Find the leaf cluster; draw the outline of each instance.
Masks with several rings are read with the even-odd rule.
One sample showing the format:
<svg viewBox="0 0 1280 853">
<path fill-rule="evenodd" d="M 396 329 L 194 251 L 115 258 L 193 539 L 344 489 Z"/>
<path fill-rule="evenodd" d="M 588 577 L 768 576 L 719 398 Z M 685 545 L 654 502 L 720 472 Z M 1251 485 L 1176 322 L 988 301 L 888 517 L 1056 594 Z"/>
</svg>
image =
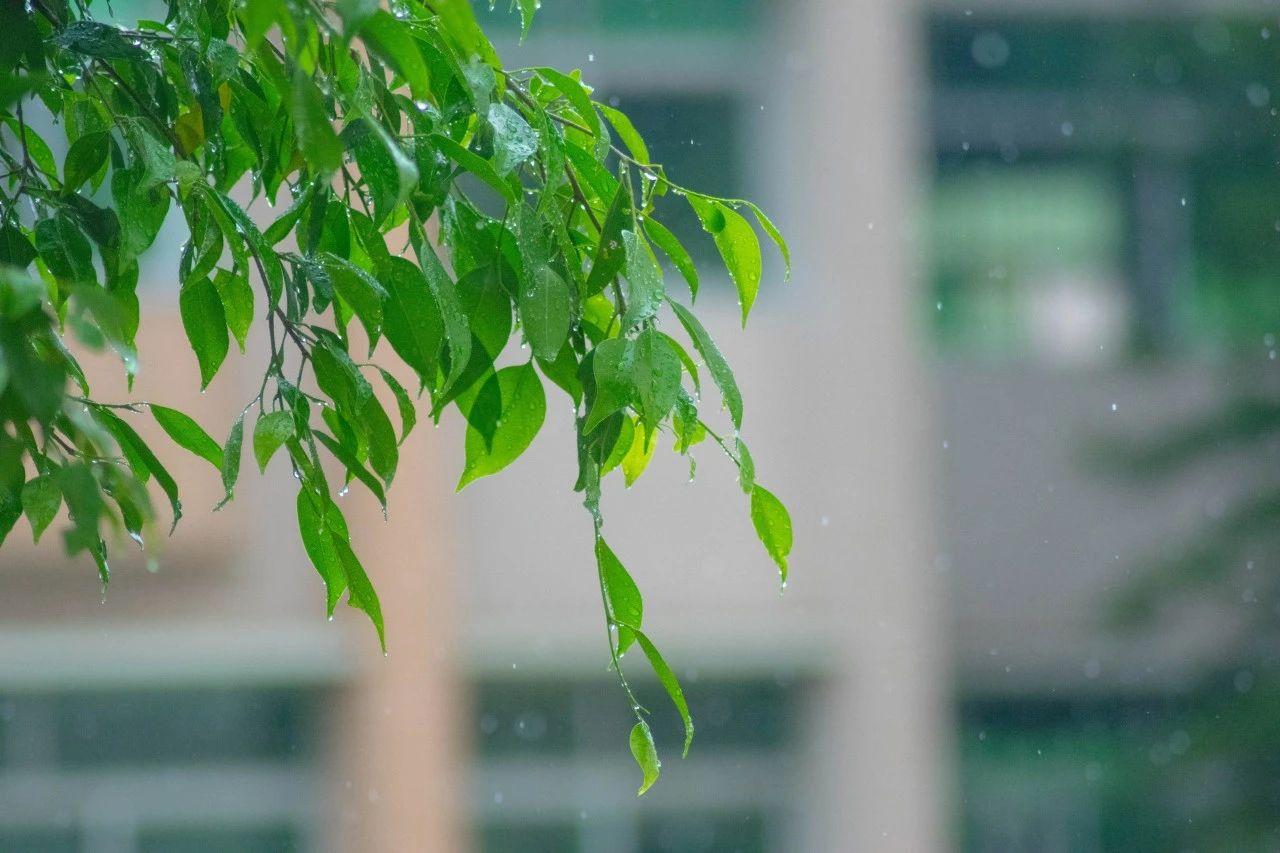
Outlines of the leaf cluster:
<svg viewBox="0 0 1280 853">
<path fill-rule="evenodd" d="M 634 644 L 642 650 L 692 736 L 693 728 L 679 683 L 643 629 L 640 590 L 602 537 L 601 481 L 617 468 L 629 486 L 641 476 L 664 433 L 682 456 L 710 437 L 736 465 L 754 526 L 785 581 L 792 534 L 787 509 L 757 481 L 751 455 L 740 437 L 744 406 L 732 371 L 699 318 L 670 287 L 664 265 L 680 274 L 692 303 L 702 280 L 689 251 L 654 215 L 654 200 L 671 193 L 686 199 L 719 252 L 746 321 L 763 279 L 761 235 L 775 243 L 789 266 L 786 243 L 764 213 L 752 203 L 703 195 L 672 182 L 624 113 L 597 100 L 578 72 L 504 67 L 465 0 L 396 0 L 386 9 L 373 0 L 169 0 L 165 20 L 141 20 L 128 29 L 96 19 L 84 0 L 34 0 L 3 5 L 0 76 L 0 536 L 25 513 L 37 539 L 66 505 L 68 549 L 88 552 L 108 581 L 108 541 L 120 530 L 140 543 L 156 518 L 149 483 L 165 493 L 175 525 L 182 511 L 176 482 L 129 421 L 149 414 L 174 442 L 210 464 L 233 499 L 247 442 L 259 470 L 281 456 L 298 482 L 296 512 L 301 542 L 325 585 L 328 613 L 343 599 L 368 615 L 386 647 L 380 604 L 335 497 L 357 482 L 383 506 L 420 404 L 433 422 L 455 409 L 467 422 L 460 488 L 506 468 L 528 448 L 544 423 L 548 391 L 565 394 L 576 411 L 577 485 L 592 520 L 611 660 L 629 697 L 620 658 Z M 181 216 L 189 233 L 176 271 L 180 317 L 204 386 L 214 381 L 230 353 L 264 332 L 268 349 L 260 385 L 221 441 L 180 411 L 158 405 L 96 402 L 66 339 L 117 352 L 130 379 L 137 370 L 138 260 L 172 216 Z M 650 786 L 659 766 L 644 712 L 632 697 L 637 721 L 629 742 Z M 53 116 L 67 151 L 60 163 L 26 118 L 36 104 Z M 715 432 L 702 396 L 704 370 L 728 413 L 730 430 Z M 385 368 L 388 349 L 415 379 L 408 388 Z M 526 30 L 537 4 L 519 3 Z M 659 328 L 671 316 L 681 338 Z"/>
</svg>

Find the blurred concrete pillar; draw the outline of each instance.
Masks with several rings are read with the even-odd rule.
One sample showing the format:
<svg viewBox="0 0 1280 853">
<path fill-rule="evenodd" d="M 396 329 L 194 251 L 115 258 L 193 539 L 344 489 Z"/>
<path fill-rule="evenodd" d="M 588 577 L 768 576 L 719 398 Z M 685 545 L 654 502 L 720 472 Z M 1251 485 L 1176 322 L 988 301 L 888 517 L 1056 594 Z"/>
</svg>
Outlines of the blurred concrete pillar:
<svg viewBox="0 0 1280 853">
<path fill-rule="evenodd" d="M 465 691 L 458 658 L 458 622 L 453 545 L 455 535 L 444 485 L 446 479 L 435 470 L 439 435 L 426 423 L 404 443 L 393 489 L 388 494 L 390 515 L 385 523 L 375 503 L 353 485 L 348 511 L 353 541 L 379 593 L 387 631 L 388 655 L 384 658 L 362 613 L 351 612 L 350 642 L 356 650 L 357 674 L 345 689 L 330 734 L 339 761 L 331 783 L 336 825 L 330 850 L 366 853 L 400 853 L 411 850 L 450 853 L 467 849 L 467 757 L 461 722 Z M 410 376 L 400 375 L 407 388 L 417 382 Z M 391 412 L 395 402 L 383 400 Z"/>
<path fill-rule="evenodd" d="M 810 366 L 826 375 L 813 442 L 830 450 L 816 491 L 852 521 L 831 534 L 840 538 L 828 602 L 835 628 L 826 682 L 815 694 L 809 728 L 812 789 L 805 794 L 803 850 L 934 851 L 948 848 L 949 686 L 945 620 L 934 545 L 932 396 L 923 367 L 925 347 L 913 232 L 925 163 L 920 123 L 924 76 L 919 9 L 905 0 L 809 0 L 791 20 L 790 63 L 795 97 L 806 104 L 794 150 L 804 153 L 793 221 L 801 223 L 802 287 L 810 332 L 802 343 Z"/>
</svg>

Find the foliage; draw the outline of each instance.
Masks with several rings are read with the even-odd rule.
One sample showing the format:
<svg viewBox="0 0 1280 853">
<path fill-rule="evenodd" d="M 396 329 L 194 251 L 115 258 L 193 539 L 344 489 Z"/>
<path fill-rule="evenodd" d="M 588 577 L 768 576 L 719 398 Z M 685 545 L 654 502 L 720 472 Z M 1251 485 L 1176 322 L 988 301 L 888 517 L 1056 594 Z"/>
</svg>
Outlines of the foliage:
<svg viewBox="0 0 1280 853">
<path fill-rule="evenodd" d="M 329 614 L 342 597 L 369 616 L 385 646 L 379 601 L 333 493 L 355 480 L 385 506 L 404 439 L 417 423 L 414 394 L 370 359 L 380 343 L 415 373 L 432 421 L 455 407 L 467 421 L 462 487 L 511 465 L 536 438 L 547 408 L 547 380 L 571 399 L 576 412 L 577 483 L 591 517 L 612 661 L 638 719 L 630 742 L 649 788 L 659 768 L 647 723 L 621 669 L 622 653 L 638 643 L 692 735 L 688 709 L 675 676 L 642 628 L 642 600 L 636 584 L 602 537 L 601 480 L 617 467 L 629 485 L 639 477 L 664 431 L 682 456 L 710 435 L 739 469 L 751 520 L 785 580 L 792 528 L 784 505 L 755 481 L 754 464 L 739 435 L 744 407 L 732 372 L 699 319 L 667 289 L 660 252 L 698 294 L 699 277 L 687 249 L 652 216 L 654 199 L 670 193 L 685 197 L 721 254 L 746 320 L 763 277 L 758 227 L 788 256 L 782 237 L 759 209 L 748 202 L 702 196 L 671 181 L 623 112 L 596 102 L 580 76 L 546 68 L 505 69 L 465 0 L 335 0 L 168 0 L 165 20 L 139 20 L 129 30 L 93 18 L 87 0 L 32 0 L 0 6 L 0 120 L 5 134 L 0 160 L 0 535 L 25 514 L 37 539 L 66 505 L 65 547 L 89 555 L 108 582 L 108 541 L 123 532 L 143 546 L 156 518 L 149 483 L 159 485 L 175 525 L 182 512 L 177 483 L 129 421 L 149 413 L 173 442 L 210 463 L 233 499 L 247 443 L 260 470 L 283 454 L 299 484 L 296 509 L 302 545 L 326 585 Z M 265 329 L 269 351 L 260 386 L 221 443 L 186 414 L 158 405 L 96 401 L 64 337 L 118 353 L 131 382 L 137 367 L 139 261 L 168 217 L 178 213 L 190 231 L 177 270 L 179 314 L 205 387 L 214 380 L 229 353 Z M 709 427 L 698 365 L 684 344 L 658 328 L 669 305 L 729 411 L 731 439 Z M 40 107 L 52 114 L 67 150 L 60 164 L 26 118 Z M 537 3 L 519 3 L 526 31 Z M 395 400 L 399 429 L 383 404 Z"/>
<path fill-rule="evenodd" d="M 1275 807 L 1276 782 L 1280 769 L 1275 758 L 1280 729 L 1275 723 L 1275 708 L 1280 695 L 1280 610 L 1270 604 L 1280 596 L 1280 574 L 1274 570 L 1280 549 L 1280 486 L 1264 465 L 1204 520 L 1182 536 L 1157 544 L 1130 569 L 1130 576 L 1107 594 L 1107 618 L 1113 629 L 1130 635 L 1161 630 L 1195 613 L 1216 627 L 1215 655 L 1174 700 L 1165 727 L 1187 733 L 1183 754 L 1142 761 L 1135 772 L 1145 793 L 1176 803 L 1185 802 L 1188 778 L 1198 784 L 1210 774 L 1217 779 L 1215 795 L 1197 806 L 1195 820 L 1162 827 L 1171 846 L 1213 850 L 1274 849 L 1280 836 Z M 1095 441 L 1090 456 L 1098 468 L 1146 488 L 1177 489 L 1188 477 L 1258 457 L 1274 446 L 1280 426 L 1280 405 L 1269 383 L 1269 362 L 1231 364 L 1233 390 L 1212 406 L 1141 435 L 1113 436 Z M 1166 761 L 1182 762 L 1178 773 L 1170 773 Z"/>
</svg>

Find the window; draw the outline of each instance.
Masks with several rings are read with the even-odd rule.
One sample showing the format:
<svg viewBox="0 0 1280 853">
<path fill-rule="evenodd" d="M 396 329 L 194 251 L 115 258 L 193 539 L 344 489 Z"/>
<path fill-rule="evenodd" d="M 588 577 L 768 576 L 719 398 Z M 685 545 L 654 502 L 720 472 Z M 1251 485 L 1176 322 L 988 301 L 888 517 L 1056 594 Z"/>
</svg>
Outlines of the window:
<svg viewBox="0 0 1280 853">
<path fill-rule="evenodd" d="M 637 783 L 635 765 L 616 737 L 630 726 L 628 709 L 618 701 L 613 682 L 565 679 L 545 681 L 491 680 L 476 685 L 477 761 L 476 813 L 483 853 L 540 853 L 596 853 L 757 853 L 785 848 L 793 755 L 797 688 L 771 680 L 695 680 L 685 677 L 685 692 L 699 728 L 694 749 L 687 759 L 678 759 L 682 734 L 676 715 L 657 713 L 651 722 L 661 752 L 671 757 L 664 767 L 663 783 L 640 800 L 623 800 L 609 793 Z M 635 683 L 640 702 L 657 710 L 668 701 L 658 683 Z"/>
<path fill-rule="evenodd" d="M 320 811 L 311 779 L 318 732 L 319 695 L 314 691 L 281 688 L 207 689 L 88 692 L 0 695 L 0 849 L 70 853 L 108 848 L 141 853 L 215 851 L 240 853 L 300 851 Z"/>
<path fill-rule="evenodd" d="M 1274 105 L 1268 81 L 1280 49 L 1262 20 L 986 17 L 938 15 L 930 23 L 933 134 L 938 161 L 933 310 L 942 345 L 971 351 L 976 339 L 1009 355 L 1026 356 L 1028 338 L 1045 342 L 1050 358 L 1079 364 L 1082 351 L 1218 351 L 1256 345 L 1280 323 L 1273 269 L 1280 252 L 1280 184 L 1274 169 Z M 947 265 L 966 233 L 954 227 L 959 218 L 986 222 L 1015 213 L 1007 181 L 999 193 L 962 195 L 954 187 L 968 176 L 987 176 L 1001 167 L 1020 171 L 1040 230 L 996 229 L 1009 240 L 1025 239 L 1024 248 L 1041 247 L 1041 258 L 1015 272 L 998 263 L 992 272 L 1002 287 Z M 1057 315 L 1063 328 L 1042 329 L 1025 306 L 1046 300 L 1049 315 Z M 1080 258 L 1082 228 L 1094 232 L 1106 257 Z M 1074 266 L 1072 283 L 1059 282 L 1047 298 L 1044 281 L 1061 278 Z"/>
</svg>

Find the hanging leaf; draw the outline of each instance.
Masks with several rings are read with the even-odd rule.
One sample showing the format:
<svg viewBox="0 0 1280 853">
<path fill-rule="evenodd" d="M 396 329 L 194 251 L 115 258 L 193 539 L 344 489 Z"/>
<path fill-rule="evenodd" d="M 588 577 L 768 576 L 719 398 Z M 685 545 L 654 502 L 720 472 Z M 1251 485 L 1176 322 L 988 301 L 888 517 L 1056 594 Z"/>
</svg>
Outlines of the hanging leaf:
<svg viewBox="0 0 1280 853">
<path fill-rule="evenodd" d="M 571 319 L 571 306 L 568 285 L 554 270 L 544 265 L 534 272 L 528 285 L 521 289 L 519 304 L 520 315 L 526 336 L 536 357 L 553 361 L 567 342 Z"/>
<path fill-rule="evenodd" d="M 293 414 L 282 410 L 262 415 L 256 422 L 253 437 L 254 454 L 260 471 L 265 471 L 267 464 L 276 451 L 294 436 L 295 429 Z"/>
<path fill-rule="evenodd" d="M 196 421 L 178 410 L 153 404 L 149 408 L 156 421 L 170 438 L 181 447 L 206 460 L 216 469 L 221 471 L 223 463 L 223 450 Z"/>
<path fill-rule="evenodd" d="M 711 234 L 737 291 L 744 328 L 749 313 L 758 293 L 762 272 L 762 259 L 758 238 L 748 222 L 730 207 L 720 202 L 693 195 L 687 195 L 688 201 L 698 216 L 705 231 Z"/>
<path fill-rule="evenodd" d="M 643 775 L 643 782 L 636 795 L 641 796 L 647 792 L 659 778 L 660 770 L 660 763 L 650 728 L 645 721 L 641 720 L 636 723 L 631 732 L 629 741 L 632 754 Z"/>
<path fill-rule="evenodd" d="M 206 277 L 188 282 L 179 292 L 179 306 L 183 326 L 200 367 L 202 389 L 206 388 L 217 372 L 228 352 L 228 333 L 226 317 L 221 300 L 215 287 Z"/>
<path fill-rule="evenodd" d="M 23 486 L 21 494 L 21 506 L 29 521 L 32 531 L 34 541 L 38 542 L 43 533 L 56 516 L 62 502 L 61 491 L 53 475 L 46 474 L 32 479 Z"/>
<path fill-rule="evenodd" d="M 475 480 L 498 472 L 516 460 L 532 442 L 542 425 L 546 410 L 545 393 L 531 363 L 500 369 L 488 382 L 495 385 L 500 402 L 490 441 L 486 441 L 482 430 L 473 425 L 468 425 L 465 448 L 466 464 L 457 487 L 459 491 Z"/>
<path fill-rule="evenodd" d="M 790 516 L 785 506 L 769 491 L 757 484 L 751 490 L 751 518 L 757 533 L 766 550 L 779 568 L 782 583 L 786 585 L 788 572 L 788 556 L 792 547 L 792 528 Z"/>
<path fill-rule="evenodd" d="M 743 410 L 742 398 L 732 371 L 716 345 L 699 320 L 687 309 L 675 302 L 670 302 L 674 312 L 694 344 L 695 348 L 702 357 L 729 410 L 735 428 L 740 429 L 742 424 Z"/>
<path fill-rule="evenodd" d="M 290 101 L 290 111 L 299 148 L 307 162 L 321 175 L 330 175 L 341 167 L 344 148 L 333 129 L 321 96 L 313 79 L 299 68 L 295 68 L 291 78 Z"/>
</svg>

